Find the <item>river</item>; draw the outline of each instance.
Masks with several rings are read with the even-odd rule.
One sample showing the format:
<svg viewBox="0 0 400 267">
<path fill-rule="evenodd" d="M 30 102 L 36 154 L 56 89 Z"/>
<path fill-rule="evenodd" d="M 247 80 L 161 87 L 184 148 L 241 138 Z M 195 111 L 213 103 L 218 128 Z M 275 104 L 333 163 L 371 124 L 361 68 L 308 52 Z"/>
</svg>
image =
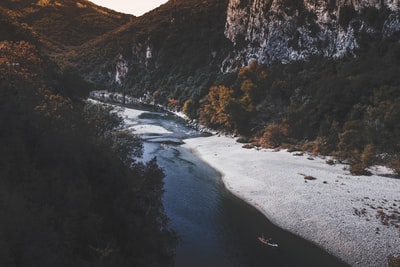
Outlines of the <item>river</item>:
<svg viewBox="0 0 400 267">
<path fill-rule="evenodd" d="M 180 241 L 176 250 L 175 266 L 179 267 L 214 266 L 218 267 L 231 266 L 294 266 L 298 267 L 305 266 L 309 267 L 316 266 L 330 267 L 347 266 L 315 245 L 275 226 L 257 210 L 232 194 L 224 187 L 220 174 L 202 161 L 194 154 L 178 145 L 186 139 L 203 135 L 185 125 L 183 120 L 173 115 L 162 112 L 147 112 L 140 115 L 138 119 L 133 117 L 134 124 L 162 127 L 163 131 L 143 133 L 142 137 L 144 141 L 144 160 L 148 160 L 154 157 L 165 172 L 163 201 L 166 213 L 170 220 L 170 226 L 179 234 Z M 273 239 L 280 247 L 266 246 L 256 239 L 261 235 Z"/>
</svg>

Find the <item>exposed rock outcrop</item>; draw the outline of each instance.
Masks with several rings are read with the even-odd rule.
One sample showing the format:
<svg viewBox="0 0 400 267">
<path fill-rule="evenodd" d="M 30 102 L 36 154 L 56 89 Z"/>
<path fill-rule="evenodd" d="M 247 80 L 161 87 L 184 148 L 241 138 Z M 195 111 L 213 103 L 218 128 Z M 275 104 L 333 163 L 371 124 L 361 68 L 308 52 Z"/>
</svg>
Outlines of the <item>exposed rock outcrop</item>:
<svg viewBox="0 0 400 267">
<path fill-rule="evenodd" d="M 360 46 L 363 36 L 377 37 L 381 38 L 390 36 L 400 31 L 399 0 L 304 0 L 300 1 L 290 0 L 230 0 L 228 8 L 225 35 L 234 43 L 234 50 L 225 60 L 222 67 L 225 72 L 247 64 L 252 60 L 268 64 L 276 61 L 284 63 L 291 61 L 308 59 L 312 56 L 321 56 L 329 58 L 340 58 L 347 55 L 354 55 L 354 51 Z"/>
</svg>

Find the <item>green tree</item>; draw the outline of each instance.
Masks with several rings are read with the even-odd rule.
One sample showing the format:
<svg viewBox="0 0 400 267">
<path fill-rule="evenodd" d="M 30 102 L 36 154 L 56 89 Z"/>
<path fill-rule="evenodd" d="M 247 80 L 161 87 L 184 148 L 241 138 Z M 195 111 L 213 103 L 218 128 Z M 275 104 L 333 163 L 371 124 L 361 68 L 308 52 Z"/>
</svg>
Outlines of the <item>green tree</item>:
<svg viewBox="0 0 400 267">
<path fill-rule="evenodd" d="M 182 110 L 187 117 L 191 119 L 193 119 L 197 117 L 197 109 L 195 101 L 193 99 L 189 99 L 184 102 L 184 104 Z"/>
<path fill-rule="evenodd" d="M 340 156 L 344 158 L 355 158 L 353 159 L 359 158 L 363 150 L 366 139 L 365 132 L 365 128 L 362 121 L 358 120 L 353 121 L 349 121 L 344 124 L 342 131 L 339 135 L 338 151 Z"/>
</svg>

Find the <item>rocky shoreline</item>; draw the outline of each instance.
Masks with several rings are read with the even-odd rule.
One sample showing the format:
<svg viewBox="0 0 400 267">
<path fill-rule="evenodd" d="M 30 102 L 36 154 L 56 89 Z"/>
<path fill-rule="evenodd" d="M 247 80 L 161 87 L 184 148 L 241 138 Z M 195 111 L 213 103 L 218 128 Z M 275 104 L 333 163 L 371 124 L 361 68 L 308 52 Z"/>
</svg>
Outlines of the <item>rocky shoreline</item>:
<svg viewBox="0 0 400 267">
<path fill-rule="evenodd" d="M 225 185 L 233 193 L 258 209 L 270 220 L 279 226 L 316 244 L 335 256 L 352 266 L 367 266 L 376 267 L 387 266 L 390 260 L 397 260 L 400 253 L 400 180 L 384 177 L 390 173 L 389 169 L 377 166 L 371 170 L 374 174 L 370 176 L 351 176 L 344 165 L 338 164 L 327 164 L 327 159 L 310 156 L 301 156 L 285 151 L 277 151 L 265 149 L 245 149 L 231 137 L 215 136 L 196 138 L 185 140 L 185 147 L 190 149 L 205 161 L 222 174 Z"/>
</svg>

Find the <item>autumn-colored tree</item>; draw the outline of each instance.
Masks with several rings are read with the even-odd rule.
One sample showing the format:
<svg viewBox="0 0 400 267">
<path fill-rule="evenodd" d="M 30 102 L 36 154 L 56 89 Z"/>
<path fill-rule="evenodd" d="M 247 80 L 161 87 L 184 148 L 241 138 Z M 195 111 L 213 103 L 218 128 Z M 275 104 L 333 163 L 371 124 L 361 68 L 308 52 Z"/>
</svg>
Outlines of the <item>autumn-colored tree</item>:
<svg viewBox="0 0 400 267">
<path fill-rule="evenodd" d="M 243 79 L 249 79 L 255 81 L 259 81 L 257 82 L 263 81 L 268 77 L 268 73 L 265 68 L 265 67 L 261 65 L 256 61 L 251 61 L 248 67 L 241 68 L 239 71 L 238 76 Z"/>
<path fill-rule="evenodd" d="M 234 91 L 232 88 L 228 88 L 224 86 L 214 86 L 210 88 L 208 95 L 205 98 L 201 100 L 201 107 L 199 113 L 199 119 L 201 123 L 210 126 L 224 129 L 225 130 L 235 130 L 234 110 L 237 106 L 236 101 L 234 97 Z"/>
<path fill-rule="evenodd" d="M 243 95 L 239 100 L 239 102 L 244 110 L 248 112 L 253 112 L 255 109 L 254 101 L 254 97 L 253 95 L 257 88 L 257 86 L 250 80 L 244 80 L 241 85 L 241 89 L 244 94 Z"/>
<path fill-rule="evenodd" d="M 43 60 L 38 56 L 36 48 L 28 42 L 24 41 L 17 42 L 1 41 L 0 44 L 0 68 L 2 75 L 18 75 L 24 79 L 32 79 L 38 75 L 38 71 L 42 70 L 42 66 Z"/>
<path fill-rule="evenodd" d="M 288 135 L 288 126 L 286 122 L 281 122 L 283 123 L 274 123 L 267 125 L 261 138 L 259 138 L 259 143 L 264 147 L 276 147 L 281 145 L 287 137 Z"/>
<path fill-rule="evenodd" d="M 238 73 L 238 77 L 241 81 L 240 88 L 243 94 L 240 101 L 244 109 L 248 111 L 253 111 L 255 104 L 260 102 L 265 94 L 266 93 L 265 82 L 268 76 L 268 73 L 264 67 L 256 62 L 257 61 L 252 61 L 248 67 L 241 68 Z"/>
<path fill-rule="evenodd" d="M 170 98 L 169 98 L 167 106 L 169 110 L 173 110 L 175 111 L 179 109 L 180 105 L 180 101 L 178 99 Z"/>
<path fill-rule="evenodd" d="M 376 160 L 375 161 L 376 153 L 373 144 L 367 144 L 363 150 L 362 154 L 361 155 L 361 162 L 364 168 L 366 168 L 372 165 Z"/>
</svg>

